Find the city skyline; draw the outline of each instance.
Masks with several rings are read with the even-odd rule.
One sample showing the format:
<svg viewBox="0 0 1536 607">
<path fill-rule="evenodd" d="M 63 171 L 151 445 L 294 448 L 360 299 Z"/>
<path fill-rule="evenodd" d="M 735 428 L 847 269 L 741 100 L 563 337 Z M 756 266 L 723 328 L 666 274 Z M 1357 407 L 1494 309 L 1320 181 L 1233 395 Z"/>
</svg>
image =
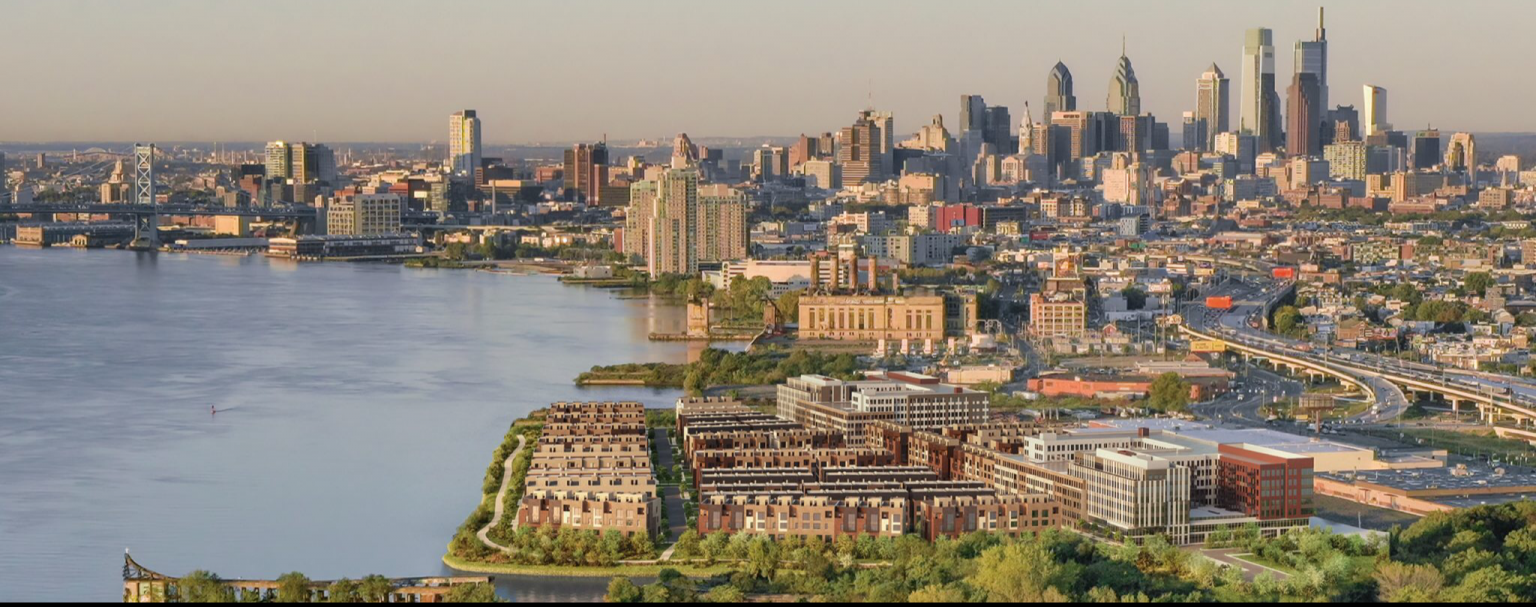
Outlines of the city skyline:
<svg viewBox="0 0 1536 607">
<path fill-rule="evenodd" d="M 639 7 L 615 4 L 600 13 L 558 5 L 398 4 L 395 11 L 340 2 L 290 11 L 267 23 L 239 18 L 243 7 L 165 2 L 151 6 L 80 2 L 24 3 L 10 9 L 0 35 L 8 55 L 42 57 L 12 66 L 11 78 L 34 91 L 0 98 L 0 142 L 77 141 L 445 141 L 441 116 L 468 107 L 481 113 L 486 145 L 661 137 L 684 131 L 699 137 L 787 136 L 836 130 L 866 105 L 895 114 L 896 133 L 912 133 L 937 112 L 958 125 L 955 96 L 980 94 L 1022 119 L 1024 102 L 1040 103 L 1050 67 L 1060 60 L 1072 70 L 1080 110 L 1101 110 L 1121 47 L 1135 65 L 1143 108 L 1169 124 L 1195 105 L 1193 81 L 1211 64 L 1239 66 L 1244 32 L 1257 26 L 1273 30 L 1277 90 L 1293 79 L 1290 48 L 1315 36 L 1318 5 L 1327 8 L 1330 105 L 1362 105 L 1357 92 L 1366 82 L 1392 90 L 1392 123 L 1399 129 L 1494 132 L 1536 131 L 1536 118 L 1521 113 L 1515 100 L 1536 91 L 1536 85 L 1516 80 L 1497 80 L 1498 95 L 1464 95 L 1465 90 L 1488 90 L 1492 69 L 1442 69 L 1426 78 L 1426 67 L 1479 65 L 1478 57 L 1518 56 L 1517 20 L 1490 18 L 1517 4 L 1475 1 L 1470 9 L 1430 3 L 1300 3 L 1233 10 L 1228 4 L 1193 1 L 1146 5 L 1112 2 L 1066 7 L 971 2 L 936 14 L 915 3 L 794 4 L 761 16 L 741 8 L 666 2 Z M 374 34 L 387 24 L 395 31 L 404 11 L 424 32 L 390 45 Z M 1409 15 L 1453 34 L 1409 35 L 1393 14 Z M 70 20 L 77 33 L 63 46 L 36 24 Z M 291 37 L 326 41 L 314 46 L 265 48 L 258 42 Z M 881 47 L 878 63 L 836 50 L 858 45 Z M 120 32 L 138 24 L 146 38 L 129 46 Z M 854 19 L 869 25 L 851 33 L 836 26 Z M 529 22 L 562 24 L 549 27 L 506 27 Z M 1092 14 L 1096 23 L 1071 22 L 1079 14 Z M 1199 36 L 1169 35 L 1191 25 Z M 927 30 L 909 34 L 919 18 Z M 468 11 L 479 18 L 453 21 Z M 256 43 L 236 49 L 243 37 Z M 122 48 L 143 48 L 142 57 Z"/>
</svg>

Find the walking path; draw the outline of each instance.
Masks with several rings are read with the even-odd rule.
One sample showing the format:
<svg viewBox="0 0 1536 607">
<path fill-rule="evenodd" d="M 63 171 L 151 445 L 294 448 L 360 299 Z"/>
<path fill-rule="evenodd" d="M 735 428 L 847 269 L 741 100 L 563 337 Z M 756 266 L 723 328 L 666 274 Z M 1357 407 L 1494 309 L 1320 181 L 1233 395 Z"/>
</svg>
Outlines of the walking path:
<svg viewBox="0 0 1536 607">
<path fill-rule="evenodd" d="M 686 514 L 684 510 L 684 501 L 681 496 L 680 486 L 662 486 L 662 499 L 665 503 L 668 516 L 665 541 L 675 542 L 686 529 Z M 672 452 L 672 444 L 667 429 L 655 429 L 653 433 L 654 440 L 658 447 L 658 466 L 662 468 L 671 469 L 675 463 Z M 669 548 L 662 558 L 670 557 L 671 549 Z"/>
<path fill-rule="evenodd" d="M 525 446 L 526 441 L 524 435 L 518 434 L 518 447 L 504 461 L 504 472 L 501 484 L 497 493 L 493 516 L 489 523 L 478 531 L 477 536 L 485 546 L 507 552 L 511 549 L 495 543 L 488 538 L 488 532 L 499 524 L 504 514 L 506 494 L 509 488 L 514 468 L 513 462 Z"/>
<path fill-rule="evenodd" d="M 1228 549 L 1194 549 L 1197 553 L 1223 564 L 1235 567 L 1242 571 L 1246 581 L 1251 582 L 1261 573 L 1269 572 L 1278 580 L 1285 580 L 1291 576 L 1287 573 L 1236 557 L 1237 555 L 1252 556 L 1240 549 L 1230 548 Z"/>
</svg>

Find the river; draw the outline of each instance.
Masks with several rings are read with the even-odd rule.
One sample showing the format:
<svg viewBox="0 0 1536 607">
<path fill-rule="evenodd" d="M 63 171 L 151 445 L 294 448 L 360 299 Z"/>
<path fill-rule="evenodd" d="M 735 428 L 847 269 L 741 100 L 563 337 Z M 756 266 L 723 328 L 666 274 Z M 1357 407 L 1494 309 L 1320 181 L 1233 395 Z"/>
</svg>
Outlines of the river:
<svg viewBox="0 0 1536 607">
<path fill-rule="evenodd" d="M 560 400 L 640 400 L 651 406 L 671 406 L 678 392 L 627 387 L 575 388 L 573 377 L 594 364 L 646 361 L 683 362 L 701 345 L 647 341 L 650 331 L 682 331 L 682 309 L 653 299 L 619 299 L 612 291 L 560 285 L 554 278 L 367 264 L 300 264 L 263 258 L 0 247 L 0 600 L 120 600 L 122 549 L 146 566 L 174 576 L 205 568 L 228 578 L 267 578 L 296 570 L 316 579 L 449 574 L 439 560 L 449 539 L 476 503 L 485 468 L 511 420 Z M 498 589 L 512 600 L 575 601 L 600 599 L 607 580 L 536 580 L 500 577 Z"/>
</svg>

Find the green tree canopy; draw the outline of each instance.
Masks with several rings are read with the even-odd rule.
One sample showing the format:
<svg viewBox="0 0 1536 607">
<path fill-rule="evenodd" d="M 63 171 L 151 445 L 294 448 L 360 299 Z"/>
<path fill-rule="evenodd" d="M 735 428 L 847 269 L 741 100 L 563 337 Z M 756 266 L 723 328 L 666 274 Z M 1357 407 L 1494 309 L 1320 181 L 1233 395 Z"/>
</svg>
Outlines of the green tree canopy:
<svg viewBox="0 0 1536 607">
<path fill-rule="evenodd" d="M 1148 407 L 1156 410 L 1168 412 L 1181 412 L 1186 410 L 1190 400 L 1191 385 L 1178 374 L 1173 372 L 1168 372 L 1157 377 L 1150 386 L 1148 400 Z"/>
</svg>

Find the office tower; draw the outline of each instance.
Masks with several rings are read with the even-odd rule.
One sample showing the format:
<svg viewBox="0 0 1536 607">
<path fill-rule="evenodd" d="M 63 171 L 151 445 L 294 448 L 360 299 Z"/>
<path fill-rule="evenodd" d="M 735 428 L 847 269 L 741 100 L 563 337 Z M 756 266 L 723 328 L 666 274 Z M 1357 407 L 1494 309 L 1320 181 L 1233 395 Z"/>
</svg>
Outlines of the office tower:
<svg viewBox="0 0 1536 607">
<path fill-rule="evenodd" d="M 1233 157 L 1237 161 L 1239 173 L 1250 174 L 1256 169 L 1257 143 L 1255 136 L 1229 131 L 1217 134 L 1214 145 L 1215 152 Z"/>
<path fill-rule="evenodd" d="M 1092 112 L 1069 111 L 1071 112 L 1057 112 L 1051 115 L 1051 125 L 1066 128 L 1066 137 L 1060 142 L 1061 148 L 1057 151 L 1064 152 L 1061 158 L 1065 161 L 1073 161 L 1092 155 L 1098 151 L 1097 143 L 1099 139 L 1097 126 L 1099 122 L 1095 120 Z"/>
<path fill-rule="evenodd" d="M 823 158 L 831 150 L 824 150 L 820 147 L 821 139 L 808 137 L 802 133 L 796 143 L 790 148 L 788 162 L 790 171 L 796 170 L 805 163 L 809 161 Z"/>
<path fill-rule="evenodd" d="M 1334 133 L 1333 142 L 1356 141 L 1364 141 L 1359 133 L 1359 114 L 1353 106 L 1336 106 L 1331 112 Z"/>
<path fill-rule="evenodd" d="M 1478 187 L 1476 168 L 1477 164 L 1474 136 L 1469 133 L 1459 132 L 1452 136 L 1446 148 L 1445 155 L 1444 168 L 1449 171 L 1466 172 L 1469 177 L 1468 186 Z"/>
<path fill-rule="evenodd" d="M 1056 112 L 1071 112 L 1076 110 L 1076 101 L 1073 92 L 1073 83 L 1071 73 L 1065 65 L 1059 61 L 1049 73 L 1046 88 L 1044 115 L 1048 121 Z"/>
<path fill-rule="evenodd" d="M 1324 8 L 1318 7 L 1318 24 L 1313 41 L 1297 41 L 1294 56 L 1294 73 L 1313 74 L 1316 78 L 1319 93 L 1317 106 L 1319 110 L 1315 112 L 1313 118 L 1320 121 L 1329 119 L 1326 115 L 1329 101 L 1328 88 L 1328 64 L 1326 31 L 1324 25 Z"/>
<path fill-rule="evenodd" d="M 837 147 L 837 161 L 842 166 L 843 184 L 855 185 L 868 181 L 881 181 L 885 176 L 882 170 L 883 163 L 881 150 L 884 136 L 881 132 L 881 126 L 876 120 L 873 111 L 867 110 L 861 112 L 853 125 L 842 129 L 839 134 L 839 143 Z"/>
<path fill-rule="evenodd" d="M 671 163 L 672 168 L 683 168 L 696 165 L 699 159 L 697 146 L 691 140 L 686 133 L 679 133 L 674 139 L 673 149 Z"/>
<path fill-rule="evenodd" d="M 1204 137 L 1201 123 L 1195 118 L 1195 112 L 1187 111 L 1182 113 L 1181 132 L 1181 144 L 1180 149 L 1198 151 L 1204 149 Z"/>
<path fill-rule="evenodd" d="M 699 228 L 698 173 L 692 168 L 668 168 L 656 181 L 656 195 L 651 207 L 647 261 L 647 270 L 653 278 L 668 274 L 695 275 L 698 270 L 698 248 L 694 245 L 695 235 Z"/>
<path fill-rule="evenodd" d="M 1255 136 L 1260 146 L 1266 151 L 1273 148 L 1278 124 L 1275 114 L 1279 109 L 1276 101 L 1274 59 L 1271 30 L 1263 27 L 1247 30 L 1243 52 L 1240 119 L 1240 130 Z"/>
<path fill-rule="evenodd" d="M 1302 72 L 1293 75 L 1292 85 L 1288 88 L 1287 129 L 1287 153 L 1292 157 L 1315 156 L 1321 153 L 1322 144 L 1320 131 L 1321 120 L 1318 116 L 1321 110 L 1319 85 L 1315 74 Z"/>
<path fill-rule="evenodd" d="M 1440 144 L 1440 134 L 1438 130 L 1429 129 L 1416 132 L 1413 138 L 1411 150 L 1412 154 L 1411 161 L 1412 168 L 1416 170 L 1429 169 L 1438 165 L 1441 161 Z"/>
<path fill-rule="evenodd" d="M 894 162 L 894 117 L 892 112 L 870 111 L 871 120 L 879 127 L 878 148 L 880 165 L 879 180 L 889 179 L 895 172 Z"/>
<path fill-rule="evenodd" d="M 478 175 L 481 165 L 482 150 L 481 143 L 481 124 L 477 117 L 475 110 L 464 110 L 450 115 L 448 170 L 454 175 L 479 181 Z"/>
<path fill-rule="evenodd" d="M 958 130 L 961 136 L 970 131 L 981 131 L 985 129 L 986 121 L 986 106 L 983 97 L 979 95 L 962 95 Z"/>
<path fill-rule="evenodd" d="M 282 182 L 292 177 L 292 168 L 293 154 L 291 145 L 283 141 L 269 142 L 265 149 L 265 165 L 266 179 L 270 182 Z"/>
<path fill-rule="evenodd" d="M 984 139 L 985 143 L 992 145 L 998 154 L 1014 154 L 1017 150 L 1017 144 L 1013 137 L 1011 116 L 1007 106 L 992 106 L 985 109 Z"/>
<path fill-rule="evenodd" d="M 600 202 L 601 190 L 607 183 L 609 157 L 605 142 L 600 142 L 595 144 L 578 144 L 564 152 L 562 168 L 562 186 L 567 190 L 575 191 L 587 204 L 594 205 Z"/>
<path fill-rule="evenodd" d="M 1367 84 L 1363 86 L 1364 98 L 1362 124 L 1364 136 L 1368 137 L 1379 132 L 1390 130 L 1391 126 L 1387 119 L 1387 89 Z"/>
<path fill-rule="evenodd" d="M 8 172 L 6 164 L 6 157 L 4 153 L 0 151 L 0 200 L 4 199 L 9 195 Z"/>
<path fill-rule="evenodd" d="M 1107 101 L 1107 111 L 1120 116 L 1137 116 L 1141 114 L 1140 108 L 1139 85 L 1130 61 L 1122 48 L 1122 54 L 1119 59 L 1109 86 Z"/>
<path fill-rule="evenodd" d="M 1186 148 L 1206 151 L 1214 149 L 1214 142 L 1216 134 L 1230 130 L 1229 109 L 1229 81 L 1217 65 L 1213 63 L 1197 82 L 1197 96 L 1194 117 L 1202 136 L 1201 140 L 1194 147 L 1188 142 L 1184 143 Z"/>
<path fill-rule="evenodd" d="M 385 194 L 361 194 L 331 199 L 326 206 L 326 233 L 332 235 L 366 236 L 371 235 L 392 234 L 400 232 L 402 205 L 401 197 L 397 194 L 387 193 Z"/>
</svg>

